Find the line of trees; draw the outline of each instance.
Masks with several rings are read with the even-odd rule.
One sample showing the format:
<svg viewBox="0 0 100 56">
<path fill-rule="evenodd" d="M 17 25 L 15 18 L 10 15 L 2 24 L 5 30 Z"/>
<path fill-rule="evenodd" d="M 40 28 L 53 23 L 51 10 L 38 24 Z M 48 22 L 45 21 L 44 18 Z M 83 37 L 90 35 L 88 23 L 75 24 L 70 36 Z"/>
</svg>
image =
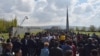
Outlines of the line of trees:
<svg viewBox="0 0 100 56">
<path fill-rule="evenodd" d="M 81 31 L 86 32 L 84 31 L 93 32 L 100 32 L 100 27 L 98 27 L 98 28 L 93 25 L 90 25 L 90 27 L 80 27 L 82 28 L 78 27 L 74 28 L 70 28 L 70 31 Z"/>
<path fill-rule="evenodd" d="M 4 19 L 5 18 L 0 18 L 0 32 L 8 32 L 10 27 L 13 27 L 11 26 L 16 27 L 17 27 L 17 21 L 16 16 L 15 18 L 9 21 Z"/>
</svg>

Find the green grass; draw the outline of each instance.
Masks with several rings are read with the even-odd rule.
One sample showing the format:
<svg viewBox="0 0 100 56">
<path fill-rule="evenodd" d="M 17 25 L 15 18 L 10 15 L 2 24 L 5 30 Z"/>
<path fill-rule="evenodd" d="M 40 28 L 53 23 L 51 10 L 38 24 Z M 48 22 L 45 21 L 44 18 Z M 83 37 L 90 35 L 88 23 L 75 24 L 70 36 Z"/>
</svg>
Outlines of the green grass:
<svg viewBox="0 0 100 56">
<path fill-rule="evenodd" d="M 92 35 L 94 33 L 99 36 L 100 36 L 100 32 L 78 32 L 84 34 L 88 34 Z M 77 31 L 76 33 L 78 33 Z"/>
<path fill-rule="evenodd" d="M 9 34 L 7 33 L 2 33 L 1 35 L 0 33 L 0 37 L 4 36 L 4 39 L 7 39 Z"/>
<path fill-rule="evenodd" d="M 7 33 L 2 33 L 1 35 L 0 33 L 0 37 L 4 36 L 4 39 L 8 39 L 9 38 L 9 34 Z M 42 31 L 43 30 L 39 31 L 31 32 L 32 33 L 37 34 L 37 33 Z M 20 34 L 20 37 L 23 38 L 24 36 L 24 34 Z"/>
</svg>

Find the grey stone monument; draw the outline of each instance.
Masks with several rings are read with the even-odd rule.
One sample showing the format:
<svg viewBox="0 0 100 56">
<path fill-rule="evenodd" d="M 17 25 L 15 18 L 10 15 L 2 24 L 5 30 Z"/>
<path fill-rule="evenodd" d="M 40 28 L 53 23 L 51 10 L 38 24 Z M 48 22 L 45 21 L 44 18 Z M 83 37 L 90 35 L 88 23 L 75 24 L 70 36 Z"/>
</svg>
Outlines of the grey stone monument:
<svg viewBox="0 0 100 56">
<path fill-rule="evenodd" d="M 66 30 L 68 33 L 69 29 L 69 18 L 68 7 L 68 0 L 67 1 L 67 7 L 66 18 Z"/>
</svg>

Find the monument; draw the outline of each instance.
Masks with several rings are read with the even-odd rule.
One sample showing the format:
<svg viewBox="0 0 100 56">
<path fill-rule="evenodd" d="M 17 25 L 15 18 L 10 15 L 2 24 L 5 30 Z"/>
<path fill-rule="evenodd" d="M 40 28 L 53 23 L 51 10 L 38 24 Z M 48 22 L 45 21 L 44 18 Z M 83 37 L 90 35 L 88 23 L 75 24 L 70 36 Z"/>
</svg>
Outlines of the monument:
<svg viewBox="0 0 100 56">
<path fill-rule="evenodd" d="M 66 30 L 68 33 L 69 29 L 69 18 L 68 7 L 68 0 L 67 1 L 67 7 L 66 18 Z"/>
</svg>

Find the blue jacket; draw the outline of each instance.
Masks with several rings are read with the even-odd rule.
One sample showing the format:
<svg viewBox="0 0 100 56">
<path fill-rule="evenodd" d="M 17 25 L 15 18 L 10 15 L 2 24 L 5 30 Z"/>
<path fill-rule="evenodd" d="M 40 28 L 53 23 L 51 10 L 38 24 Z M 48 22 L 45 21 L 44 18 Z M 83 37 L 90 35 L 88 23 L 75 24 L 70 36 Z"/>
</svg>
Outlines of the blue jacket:
<svg viewBox="0 0 100 56">
<path fill-rule="evenodd" d="M 49 49 L 45 47 L 46 48 L 41 49 L 41 53 L 40 56 L 49 56 Z"/>
</svg>

